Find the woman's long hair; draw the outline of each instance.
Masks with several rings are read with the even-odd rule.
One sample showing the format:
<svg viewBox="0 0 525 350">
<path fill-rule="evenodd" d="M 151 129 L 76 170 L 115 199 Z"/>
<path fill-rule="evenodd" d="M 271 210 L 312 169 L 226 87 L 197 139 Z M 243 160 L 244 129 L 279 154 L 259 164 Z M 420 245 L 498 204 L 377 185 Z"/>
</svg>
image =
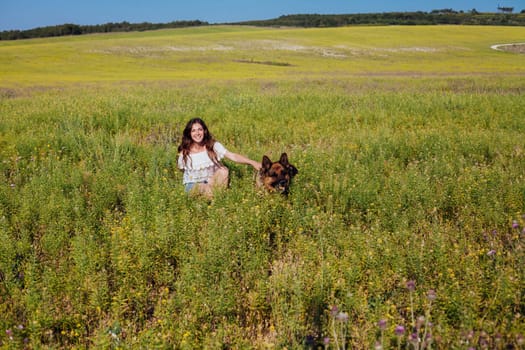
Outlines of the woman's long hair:
<svg viewBox="0 0 525 350">
<path fill-rule="evenodd" d="M 202 143 L 205 147 L 209 157 L 217 166 L 220 166 L 217 156 L 213 148 L 215 140 L 205 123 L 201 118 L 192 118 L 187 124 L 183 132 L 183 135 L 181 143 L 178 147 L 178 152 L 182 154 L 183 158 L 183 163 L 186 164 L 190 153 L 190 148 L 194 142 L 191 136 L 191 131 L 194 124 L 201 124 L 204 133 Z"/>
</svg>

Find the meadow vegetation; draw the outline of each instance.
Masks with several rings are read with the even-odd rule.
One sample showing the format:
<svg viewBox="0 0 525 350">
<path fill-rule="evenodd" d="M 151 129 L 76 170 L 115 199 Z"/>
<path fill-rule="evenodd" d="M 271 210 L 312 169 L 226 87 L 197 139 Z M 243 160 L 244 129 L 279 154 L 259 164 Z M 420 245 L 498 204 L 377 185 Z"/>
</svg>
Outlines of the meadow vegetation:
<svg viewBox="0 0 525 350">
<path fill-rule="evenodd" d="M 206 27 L 200 28 L 0 43 L 0 315 L 0 348 L 158 348 L 173 349 L 216 348 L 443 349 L 524 348 L 525 318 L 525 122 L 523 55 L 489 49 L 492 44 L 523 41 L 524 28 L 476 27 L 385 27 L 321 29 L 272 29 L 241 27 Z M 202 116 L 215 134 L 229 149 L 259 160 L 264 153 L 274 160 L 284 151 L 299 170 L 288 198 L 264 194 L 255 189 L 252 168 L 227 162 L 232 175 L 231 188 L 217 194 L 212 201 L 190 198 L 183 191 L 181 174 L 176 170 L 176 147 L 188 118 Z"/>
</svg>

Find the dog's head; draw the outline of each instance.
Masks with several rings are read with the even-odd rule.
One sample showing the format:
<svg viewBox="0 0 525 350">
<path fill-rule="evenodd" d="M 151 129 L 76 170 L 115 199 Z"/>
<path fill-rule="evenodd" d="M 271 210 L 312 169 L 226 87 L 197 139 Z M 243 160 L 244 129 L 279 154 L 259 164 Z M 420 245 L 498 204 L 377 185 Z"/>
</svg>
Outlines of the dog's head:
<svg viewBox="0 0 525 350">
<path fill-rule="evenodd" d="M 264 155 L 262 161 L 262 166 L 259 173 L 260 175 L 260 181 L 264 188 L 271 192 L 277 192 L 283 194 L 288 194 L 291 180 L 298 172 L 296 167 L 289 163 L 287 153 L 282 153 L 278 162 L 272 162 L 268 156 Z"/>
</svg>

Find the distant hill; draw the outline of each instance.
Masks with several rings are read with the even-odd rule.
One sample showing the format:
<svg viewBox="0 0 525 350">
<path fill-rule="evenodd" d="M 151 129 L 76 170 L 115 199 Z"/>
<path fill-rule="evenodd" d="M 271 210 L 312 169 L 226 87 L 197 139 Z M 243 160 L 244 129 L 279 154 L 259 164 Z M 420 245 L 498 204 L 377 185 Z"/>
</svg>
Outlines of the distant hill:
<svg viewBox="0 0 525 350">
<path fill-rule="evenodd" d="M 525 10 L 518 14 L 508 13 L 480 13 L 475 10 L 467 12 L 459 12 L 449 9 L 435 10 L 431 12 L 400 12 L 378 13 L 352 14 L 341 14 L 329 15 L 307 14 L 286 15 L 275 19 L 256 21 L 249 21 L 234 23 L 239 24 L 259 26 L 286 26 L 309 27 L 332 27 L 354 25 L 436 25 L 440 24 L 463 25 L 494 25 L 517 26 L 525 26 Z"/>
<path fill-rule="evenodd" d="M 282 26 L 305 27 L 333 27 L 355 25 L 437 25 L 441 24 L 458 25 L 484 25 L 525 26 L 525 9 L 518 13 L 501 12 L 497 13 L 480 13 L 474 9 L 467 12 L 442 9 L 429 12 L 400 12 L 326 15 L 314 14 L 304 14 L 284 15 L 274 19 L 224 23 L 222 25 Z M 45 37 L 88 34 L 96 33 L 140 31 L 210 25 L 206 22 L 195 20 L 193 21 L 179 21 L 167 23 L 138 23 L 134 24 L 126 22 L 100 24 L 102 25 L 85 25 L 67 24 L 37 28 L 28 30 L 14 30 L 0 32 L 0 40 L 12 40 Z"/>
</svg>

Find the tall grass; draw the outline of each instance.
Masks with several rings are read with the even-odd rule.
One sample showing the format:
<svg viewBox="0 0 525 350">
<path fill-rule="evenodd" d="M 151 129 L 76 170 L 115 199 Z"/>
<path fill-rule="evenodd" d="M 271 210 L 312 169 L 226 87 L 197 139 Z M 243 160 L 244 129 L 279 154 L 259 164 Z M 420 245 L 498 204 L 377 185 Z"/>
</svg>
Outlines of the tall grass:
<svg viewBox="0 0 525 350">
<path fill-rule="evenodd" d="M 525 207 L 523 64 L 520 55 L 490 51 L 490 44 L 523 41 L 523 28 L 479 27 L 355 27 L 332 29 L 270 29 L 218 26 L 177 30 L 7 42 L 0 44 L 0 114 L 0 344 L 1 348 L 336 348 L 523 348 L 525 328 L 523 282 Z M 275 160 L 284 151 L 299 170 L 288 199 L 264 194 L 254 189 L 252 168 L 230 163 L 231 189 L 217 194 L 212 202 L 190 198 L 184 193 L 176 163 L 176 147 L 188 118 L 202 116 L 217 138 L 231 150 L 259 160 L 264 153 Z"/>
<path fill-rule="evenodd" d="M 325 346 L 332 348 L 410 347 L 417 348 L 522 347 L 525 329 L 523 283 L 525 209 L 524 108 L 520 82 L 513 79 L 492 80 L 480 78 L 464 78 L 284 82 L 193 85 L 186 83 L 89 87 L 40 91 L 25 90 L 25 95 L 2 97 L 0 185 L 0 313 L 0 342 L 3 348 L 139 348 L 295 348 Z M 254 189 L 252 169 L 228 162 L 232 174 L 231 189 L 218 194 L 212 202 L 188 198 L 183 191 L 180 174 L 176 169 L 176 146 L 186 120 L 196 115 L 204 117 L 215 136 L 230 149 L 259 160 L 264 153 L 275 159 L 285 150 L 300 172 L 288 198 L 265 195 Z"/>
</svg>

